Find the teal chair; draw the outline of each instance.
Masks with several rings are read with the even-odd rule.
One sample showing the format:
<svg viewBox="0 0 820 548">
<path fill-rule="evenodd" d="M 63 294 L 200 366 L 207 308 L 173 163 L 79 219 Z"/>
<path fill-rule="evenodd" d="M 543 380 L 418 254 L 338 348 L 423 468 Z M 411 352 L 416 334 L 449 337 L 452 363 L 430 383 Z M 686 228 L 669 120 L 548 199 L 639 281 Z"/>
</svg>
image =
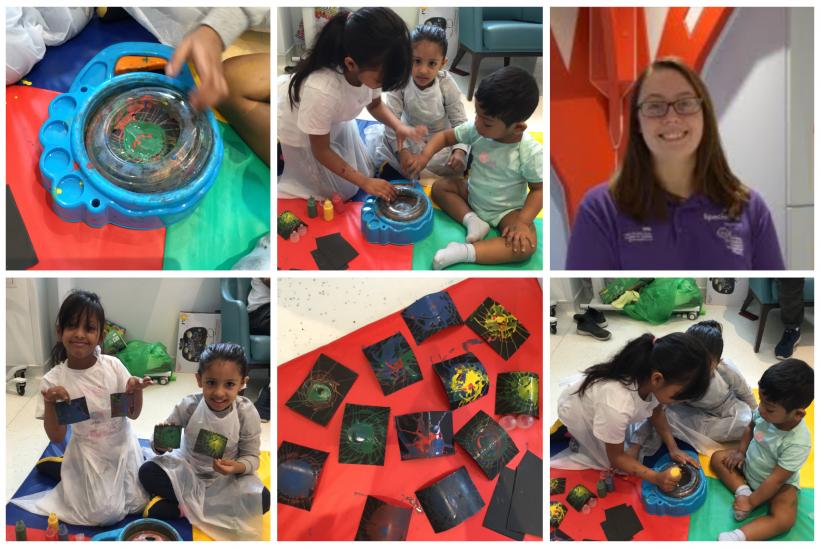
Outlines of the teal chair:
<svg viewBox="0 0 820 548">
<path fill-rule="evenodd" d="M 459 48 L 449 70 L 453 71 L 465 53 L 469 51 L 472 57 L 469 86 L 467 100 L 472 100 L 481 60 L 487 57 L 504 57 L 504 66 L 509 65 L 510 57 L 534 56 L 538 57 L 543 56 L 543 8 L 510 7 L 464 8 L 458 9 Z"/>
<path fill-rule="evenodd" d="M 263 365 L 267 367 L 270 363 L 270 335 L 250 335 L 247 306 L 247 299 L 250 292 L 250 278 L 227 278 L 221 280 L 220 288 L 221 292 L 221 325 L 222 341 L 239 344 L 245 349 L 250 366 L 256 366 Z"/>
<path fill-rule="evenodd" d="M 779 307 L 779 285 L 777 279 L 769 278 L 750 278 L 748 292 L 739 314 L 753 321 L 760 319 L 753 352 L 758 353 L 762 339 L 768 315 L 771 310 Z M 814 278 L 806 278 L 803 291 L 804 307 L 813 307 L 814 289 Z M 751 303 L 756 300 L 760 305 L 760 315 L 755 315 L 747 310 Z"/>
</svg>

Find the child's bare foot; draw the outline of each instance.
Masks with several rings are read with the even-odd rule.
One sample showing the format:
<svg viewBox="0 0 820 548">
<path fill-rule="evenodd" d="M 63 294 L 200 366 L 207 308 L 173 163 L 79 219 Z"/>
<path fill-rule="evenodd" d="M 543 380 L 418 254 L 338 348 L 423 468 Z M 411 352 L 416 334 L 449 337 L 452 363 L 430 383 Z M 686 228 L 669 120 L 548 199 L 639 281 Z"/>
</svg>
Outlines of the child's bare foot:
<svg viewBox="0 0 820 548">
<path fill-rule="evenodd" d="M 452 242 L 435 253 L 433 261 L 433 268 L 436 270 L 441 270 L 455 264 L 465 262 L 474 263 L 476 258 L 474 245 L 467 243 Z"/>
<path fill-rule="evenodd" d="M 467 234 L 465 240 L 468 243 L 473 243 L 482 240 L 488 233 L 490 229 L 490 225 L 479 217 L 475 212 L 471 211 L 462 218 L 462 223 L 467 229 Z"/>
</svg>

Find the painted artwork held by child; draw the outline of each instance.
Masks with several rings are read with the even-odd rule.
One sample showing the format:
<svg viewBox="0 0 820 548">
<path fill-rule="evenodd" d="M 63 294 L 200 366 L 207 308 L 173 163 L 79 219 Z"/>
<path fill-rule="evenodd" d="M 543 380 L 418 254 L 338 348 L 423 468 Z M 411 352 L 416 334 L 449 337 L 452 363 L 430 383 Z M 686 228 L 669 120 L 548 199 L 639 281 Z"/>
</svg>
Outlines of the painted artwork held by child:
<svg viewBox="0 0 820 548">
<path fill-rule="evenodd" d="M 495 410 L 495 415 L 520 414 L 528 415 L 537 418 L 539 414 L 538 402 L 539 394 L 539 377 L 536 373 L 520 371 L 501 373 L 497 374 Z"/>
<path fill-rule="evenodd" d="M 427 295 L 417 300 L 401 312 L 402 316 L 417 344 L 421 344 L 425 340 L 434 334 L 448 327 L 462 325 L 463 321 L 450 295 L 445 290 Z"/>
<path fill-rule="evenodd" d="M 277 499 L 280 503 L 307 510 L 311 509 L 322 469 L 330 453 L 284 441 L 283 441 L 278 450 L 277 461 Z"/>
<path fill-rule="evenodd" d="M 386 407 L 346 404 L 344 412 L 341 431 L 338 459 L 340 463 L 349 464 L 384 465 L 387 430 L 390 408 Z"/>
<path fill-rule="evenodd" d="M 427 517 L 433 529 L 437 533 L 453 528 L 478 512 L 485 504 L 467 471 L 463 466 L 430 485 L 419 490 L 415 494 Z"/>
<path fill-rule="evenodd" d="M 326 355 L 321 354 L 303 382 L 286 404 L 290 408 L 312 421 L 324 426 L 328 423 L 359 375 Z"/>
<path fill-rule="evenodd" d="M 517 455 L 519 451 L 512 439 L 503 428 L 491 417 L 483 411 L 478 411 L 455 435 L 455 441 L 465 449 L 485 473 L 488 479 L 492 480 L 498 475 L 499 471 Z"/>
<path fill-rule="evenodd" d="M 56 402 L 55 407 L 58 423 L 62 425 L 72 424 L 82 422 L 90 419 L 90 414 L 87 405 L 86 397 L 81 397 L 65 402 Z"/>
<path fill-rule="evenodd" d="M 412 513 L 412 508 L 405 506 L 394 505 L 372 496 L 368 496 L 354 541 L 404 541 L 406 538 Z"/>
<path fill-rule="evenodd" d="M 194 448 L 194 452 L 212 457 L 216 459 L 221 459 L 224 453 L 228 441 L 227 437 L 217 433 L 202 429 L 197 436 Z"/>
<path fill-rule="evenodd" d="M 386 396 L 423 379 L 416 357 L 407 341 L 401 333 L 396 334 L 363 349 L 364 353 L 371 365 L 384 395 Z"/>
<path fill-rule="evenodd" d="M 448 411 L 428 411 L 402 415 L 395 417 L 395 421 L 401 460 L 409 460 L 450 455 L 454 454 L 452 413 Z"/>
<path fill-rule="evenodd" d="M 432 365 L 438 375 L 447 394 L 450 408 L 455 409 L 469 404 L 484 396 L 488 393 L 490 384 L 488 375 L 483 365 L 473 354 L 467 353 Z"/>
<path fill-rule="evenodd" d="M 527 339 L 530 335 L 529 331 L 519 322 L 518 318 L 508 311 L 499 303 L 488 297 L 468 318 L 465 323 L 484 340 L 505 360 L 509 359 Z"/>
<path fill-rule="evenodd" d="M 177 425 L 157 425 L 154 427 L 153 442 L 154 447 L 166 449 L 173 449 L 181 447 L 181 437 L 182 427 Z"/>
<path fill-rule="evenodd" d="M 111 417 L 127 417 L 133 406 L 133 394 L 124 393 L 124 392 L 122 393 L 114 393 L 110 395 L 111 411 Z"/>
</svg>

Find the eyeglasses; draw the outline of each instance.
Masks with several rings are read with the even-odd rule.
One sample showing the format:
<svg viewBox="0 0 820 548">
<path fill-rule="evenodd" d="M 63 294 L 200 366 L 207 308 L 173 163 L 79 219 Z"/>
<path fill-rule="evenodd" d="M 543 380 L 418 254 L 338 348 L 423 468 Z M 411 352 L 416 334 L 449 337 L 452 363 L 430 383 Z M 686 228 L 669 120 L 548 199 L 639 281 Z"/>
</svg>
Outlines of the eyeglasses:
<svg viewBox="0 0 820 548">
<path fill-rule="evenodd" d="M 657 118 L 664 117 L 667 113 L 670 106 L 672 106 L 678 115 L 691 115 L 701 111 L 703 99 L 698 97 L 685 97 L 672 102 L 660 101 L 646 101 L 638 105 L 638 109 L 645 117 L 652 118 Z"/>
</svg>

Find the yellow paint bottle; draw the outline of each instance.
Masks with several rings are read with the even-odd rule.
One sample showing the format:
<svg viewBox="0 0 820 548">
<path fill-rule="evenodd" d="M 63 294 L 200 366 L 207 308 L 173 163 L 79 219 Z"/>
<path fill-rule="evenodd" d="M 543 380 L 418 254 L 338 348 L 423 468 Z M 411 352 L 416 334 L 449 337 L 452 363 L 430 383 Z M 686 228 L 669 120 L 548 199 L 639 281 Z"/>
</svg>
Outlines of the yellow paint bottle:
<svg viewBox="0 0 820 548">
<path fill-rule="evenodd" d="M 323 216 L 326 221 L 332 221 L 334 212 L 332 201 L 326 198 L 323 205 Z"/>
</svg>

